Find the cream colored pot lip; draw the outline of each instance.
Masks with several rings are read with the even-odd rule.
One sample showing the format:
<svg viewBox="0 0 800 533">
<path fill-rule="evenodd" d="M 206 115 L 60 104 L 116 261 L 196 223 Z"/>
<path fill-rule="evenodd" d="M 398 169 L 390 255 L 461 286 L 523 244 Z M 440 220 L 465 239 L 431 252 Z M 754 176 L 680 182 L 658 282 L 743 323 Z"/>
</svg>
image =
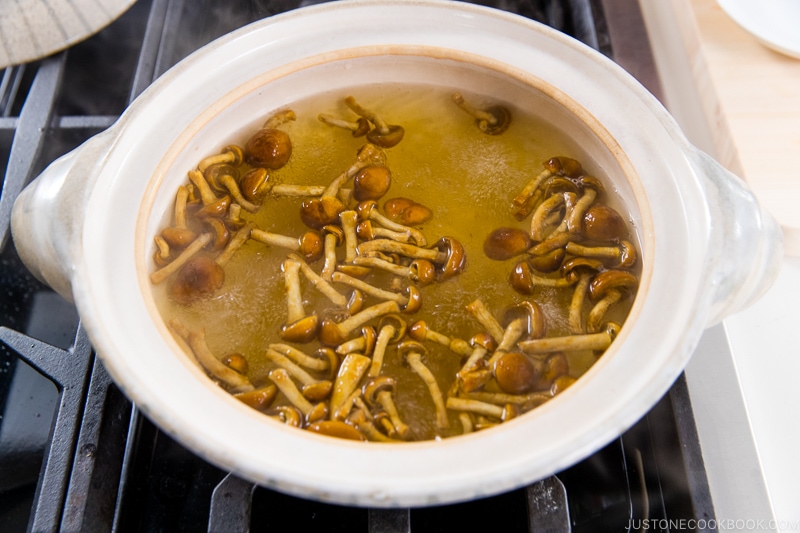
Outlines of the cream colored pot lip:
<svg viewBox="0 0 800 533">
<path fill-rule="evenodd" d="M 133 370 L 129 361 L 111 354 L 122 348 L 100 316 L 109 304 L 97 304 L 99 286 L 94 286 L 92 274 L 95 270 L 86 253 L 76 265 L 75 297 L 93 341 L 112 374 L 129 396 L 161 426 L 191 448 L 217 463 L 232 468 L 245 477 L 295 493 L 329 501 L 393 505 L 402 504 L 427 504 L 473 497 L 530 481 L 531 470 L 527 456 L 505 461 L 500 465 L 475 465 L 466 472 L 440 471 L 425 481 L 439 496 L 420 496 L 419 471 L 406 476 L 403 463 L 421 457 L 424 463 L 433 465 L 440 460 L 451 466 L 455 463 L 446 457 L 455 449 L 466 454 L 480 451 L 516 436 L 536 437 L 522 430 L 531 424 L 522 419 L 490 432 L 438 442 L 382 446 L 362 446 L 345 442 L 337 442 L 285 428 L 273 423 L 258 423 L 252 439 L 281 437 L 283 449 L 294 449 L 296 454 L 321 452 L 346 458 L 354 454 L 368 456 L 371 463 L 393 465 L 391 487 L 380 484 L 356 487 L 352 481 L 339 478 L 335 472 L 310 472 L 300 471 L 274 461 L 267 464 L 252 451 L 237 449 L 238 457 L 230 456 L 237 444 L 222 431 L 196 427 L 210 420 L 230 415 L 242 424 L 253 423 L 258 414 L 241 409 L 233 398 L 222 391 L 204 386 L 201 379 L 187 380 L 185 394 L 197 394 L 194 423 L 180 413 L 168 414 L 151 403 L 155 400 L 145 383 L 124 379 L 126 372 Z M 541 457 L 552 457 L 550 465 L 557 468 L 579 458 L 590 449 L 599 447 L 597 441 L 612 438 L 634 420 L 633 416 L 641 410 L 626 406 L 621 398 L 608 398 L 610 416 L 570 444 L 570 452 L 562 454 L 558 444 L 542 442 Z M 687 355 L 671 358 L 651 379 L 656 388 L 644 394 L 644 401 L 654 403 L 685 363 Z M 334 7 L 317 8 L 316 14 L 331 10 L 373 6 L 377 9 L 406 9 L 404 5 L 391 3 L 347 2 Z M 88 223 L 83 242 L 89 255 L 97 254 L 99 229 Z M 598 388 L 597 380 L 586 380 L 585 384 L 568 391 L 557 402 L 568 403 L 581 391 Z M 625 82 L 659 117 L 663 111 L 649 103 L 650 96 L 629 82 Z M 551 419 L 559 404 L 555 401 L 541 408 L 541 419 Z M 470 7 L 451 6 L 481 17 L 489 15 L 487 11 Z M 421 8 L 441 9 L 446 5 L 438 2 L 414 2 Z M 127 123 L 137 120 L 132 116 L 123 118 L 117 127 L 121 137 Z M 154 370 L 186 372 L 166 360 L 162 368 Z M 213 47 L 219 49 L 245 33 L 240 31 Z M 575 45 L 551 31 L 549 37 L 571 48 Z M 94 192 L 90 204 L 102 203 L 103 187 Z M 108 165 L 124 160 L 124 155 L 115 154 L 109 157 Z M 490 13 L 494 17 L 520 24 L 519 20 Z M 474 481 L 479 478 L 487 480 L 482 488 L 477 488 Z M 203 56 L 197 56 L 179 70 L 184 70 Z M 658 243 L 652 242 L 649 247 L 656 255 Z M 302 479 L 303 473 L 313 476 L 315 480 Z M 86 220 L 96 218 L 90 208 Z M 609 356 L 606 366 L 614 364 L 615 358 Z M 158 98 L 157 88 L 147 98 Z M 204 377 L 197 368 L 193 377 Z M 533 472 L 544 472 L 540 463 Z M 682 322 L 679 329 L 693 329 Z M 652 239 L 652 235 L 645 234 L 642 239 Z"/>
</svg>

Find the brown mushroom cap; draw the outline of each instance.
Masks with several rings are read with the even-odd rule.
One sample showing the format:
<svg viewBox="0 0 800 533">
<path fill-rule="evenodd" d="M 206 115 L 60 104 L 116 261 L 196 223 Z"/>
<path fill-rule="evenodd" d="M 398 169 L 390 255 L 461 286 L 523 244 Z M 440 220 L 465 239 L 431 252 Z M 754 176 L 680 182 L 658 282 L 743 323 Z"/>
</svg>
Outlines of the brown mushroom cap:
<svg viewBox="0 0 800 533">
<path fill-rule="evenodd" d="M 247 200 L 255 204 L 260 204 L 263 200 L 266 190 L 265 186 L 269 177 L 266 169 L 262 167 L 255 167 L 242 176 L 239 182 L 239 186 L 242 194 Z"/>
<path fill-rule="evenodd" d="M 545 335 L 546 329 L 545 315 L 540 306 L 535 302 L 528 300 L 523 300 L 505 311 L 503 318 L 503 325 L 506 326 L 513 320 L 517 318 L 522 318 L 526 320 L 526 333 L 531 338 L 540 338 Z"/>
<path fill-rule="evenodd" d="M 286 324 L 281 327 L 280 334 L 281 338 L 287 341 L 303 344 L 313 341 L 317 336 L 319 328 L 319 318 L 315 315 L 309 315 L 298 320 L 290 324 Z"/>
<path fill-rule="evenodd" d="M 231 176 L 238 181 L 239 177 L 239 172 L 233 165 L 226 163 L 217 163 L 209 166 L 203 173 L 206 180 L 211 187 L 218 192 L 225 193 L 228 191 L 220 179 L 224 176 Z"/>
<path fill-rule="evenodd" d="M 466 265 L 466 254 L 461 243 L 454 238 L 445 236 L 441 238 L 433 246 L 441 252 L 446 252 L 447 256 L 446 261 L 437 267 L 441 281 L 443 281 L 460 274 L 464 269 Z"/>
<path fill-rule="evenodd" d="M 404 128 L 399 125 L 388 125 L 386 131 L 383 131 L 378 128 L 374 128 L 367 133 L 366 137 L 369 142 L 383 148 L 390 148 L 398 144 L 404 138 Z"/>
<path fill-rule="evenodd" d="M 432 211 L 425 206 L 405 197 L 397 197 L 389 199 L 385 202 L 383 208 L 387 218 L 397 223 L 409 226 L 416 226 L 428 221 L 433 215 Z"/>
<path fill-rule="evenodd" d="M 544 254 L 536 256 L 531 255 L 528 259 L 529 265 L 538 272 L 547 273 L 555 272 L 561 267 L 566 256 L 566 252 L 564 248 L 557 248 Z"/>
<path fill-rule="evenodd" d="M 367 440 L 359 430 L 343 421 L 333 420 L 323 420 L 309 425 L 306 429 L 308 431 L 331 437 L 340 438 L 350 440 L 363 441 Z"/>
<path fill-rule="evenodd" d="M 421 308 L 423 300 L 421 292 L 416 285 L 409 285 L 406 289 L 406 295 L 408 299 L 407 303 L 401 308 L 404 313 L 411 314 L 416 313 Z"/>
<path fill-rule="evenodd" d="M 529 295 L 533 294 L 535 285 L 532 270 L 527 260 L 522 260 L 517 263 L 509 274 L 509 283 L 516 292 L 525 295 Z"/>
<path fill-rule="evenodd" d="M 573 178 L 577 178 L 583 174 L 582 166 L 580 162 L 572 158 L 561 156 L 557 156 L 547 160 L 544 164 L 545 168 L 549 169 L 552 173 Z"/>
<path fill-rule="evenodd" d="M 589 289 L 590 298 L 595 302 L 601 299 L 612 290 L 616 290 L 624 294 L 631 294 L 638 286 L 638 279 L 632 274 L 628 272 L 617 270 L 608 270 L 598 273 L 590 284 Z"/>
<path fill-rule="evenodd" d="M 495 362 L 493 371 L 498 385 L 504 392 L 511 394 L 522 394 L 530 391 L 537 386 L 542 374 L 542 365 L 535 365 L 528 357 L 521 353 L 517 352 L 506 352 L 499 357 Z"/>
<path fill-rule="evenodd" d="M 298 252 L 310 263 L 316 261 L 321 258 L 324 250 L 322 237 L 319 232 L 311 230 L 302 234 L 298 240 L 299 246 Z"/>
<path fill-rule="evenodd" d="M 483 245 L 484 253 L 488 258 L 499 261 L 506 260 L 521 254 L 528 250 L 532 244 L 531 238 L 527 231 L 518 228 L 508 227 L 501 227 L 492 231 L 485 240 Z"/>
<path fill-rule="evenodd" d="M 563 264 L 560 270 L 561 275 L 566 278 L 579 277 L 582 273 L 593 274 L 601 271 L 604 267 L 602 261 L 596 259 L 584 257 L 573 257 Z"/>
<path fill-rule="evenodd" d="M 244 149 L 245 155 L 245 161 L 249 164 L 256 167 L 264 167 L 268 169 L 274 170 L 284 167 L 292 155 L 292 145 L 291 140 L 288 134 L 282 130 L 269 128 L 263 128 L 254 134 L 247 142 Z"/>
<path fill-rule="evenodd" d="M 301 219 L 305 225 L 314 229 L 319 229 L 327 225 L 333 225 L 337 223 L 339 218 L 339 214 L 345 210 L 344 204 L 337 198 L 330 196 L 324 196 L 319 198 L 306 199 L 301 203 L 300 214 Z"/>
<path fill-rule="evenodd" d="M 169 290 L 170 298 L 182 305 L 188 305 L 195 301 L 211 295 L 221 287 L 225 278 L 224 269 L 211 258 L 204 255 L 199 255 L 190 259 L 179 271 Z"/>
<path fill-rule="evenodd" d="M 383 197 L 391 186 L 392 180 L 390 171 L 386 166 L 370 165 L 361 169 L 353 178 L 354 196 L 357 201 L 370 200 L 374 200 Z"/>
<path fill-rule="evenodd" d="M 587 240 L 606 242 L 610 241 L 617 242 L 628 236 L 628 229 L 624 220 L 620 214 L 614 209 L 603 204 L 598 204 L 589 208 L 585 213 L 583 219 L 583 235 Z"/>
<path fill-rule="evenodd" d="M 501 134 L 507 130 L 511 122 L 511 113 L 506 107 L 497 105 L 486 108 L 484 111 L 493 117 L 492 121 L 476 119 L 476 123 L 481 131 L 490 135 L 497 135 Z"/>
<path fill-rule="evenodd" d="M 197 237 L 196 233 L 188 229 L 175 227 L 167 227 L 162 230 L 160 234 L 163 239 L 172 247 L 179 249 L 185 248 L 187 246 Z"/>
</svg>

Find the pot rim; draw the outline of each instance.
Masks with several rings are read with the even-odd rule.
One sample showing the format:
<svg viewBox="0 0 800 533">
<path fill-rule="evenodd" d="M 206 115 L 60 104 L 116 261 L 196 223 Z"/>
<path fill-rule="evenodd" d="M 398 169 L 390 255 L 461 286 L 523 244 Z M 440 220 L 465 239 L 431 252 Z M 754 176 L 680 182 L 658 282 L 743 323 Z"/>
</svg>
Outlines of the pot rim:
<svg viewBox="0 0 800 533">
<path fill-rule="evenodd" d="M 689 229 L 707 222 L 702 193 L 684 153 L 686 143 L 662 107 L 624 71 L 597 53 L 554 30 L 525 19 L 480 6 L 435 1 L 381 2 L 355 0 L 303 8 L 238 30 L 187 58 L 148 89 L 112 128 L 116 134 L 91 195 L 73 282 L 73 293 L 88 334 L 114 380 L 148 417 L 194 452 L 250 480 L 301 496 L 338 503 L 380 506 L 431 505 L 479 497 L 518 487 L 567 467 L 595 451 L 633 424 L 664 394 L 685 365 L 705 323 L 694 313 L 702 278 L 704 232 Z M 247 407 L 212 383 L 187 357 L 160 358 L 150 353 L 166 347 L 176 354 L 177 344 L 159 333 L 136 281 L 133 288 L 117 280 L 139 280 L 134 264 L 125 265 L 123 260 L 145 257 L 117 235 L 137 235 L 135 220 L 119 220 L 142 204 L 111 211 L 112 199 L 144 197 L 141 185 L 124 182 L 142 149 L 142 135 L 152 131 L 153 114 L 173 102 L 177 91 L 221 58 L 228 57 L 224 69 L 268 48 L 281 50 L 283 63 L 292 65 L 312 55 L 312 46 L 302 47 L 289 36 L 297 27 L 326 26 L 323 35 L 362 20 L 367 25 L 377 17 L 391 25 L 362 38 L 374 44 L 409 45 L 392 41 L 404 32 L 424 41 L 426 25 L 448 30 L 427 39 L 436 47 L 449 38 L 448 48 L 474 53 L 465 40 L 482 38 L 555 61 L 576 61 L 575 69 L 567 69 L 571 79 L 587 79 L 602 72 L 601 84 L 621 93 L 587 105 L 587 87 L 558 87 L 607 128 L 639 175 L 644 195 L 672 200 L 687 216 L 667 233 L 665 207 L 653 205 L 651 221 L 640 228 L 646 261 L 641 292 L 617 343 L 575 385 L 531 414 L 484 432 L 438 441 L 383 445 L 354 443 L 290 429 Z M 169 118 L 184 110 L 191 118 L 220 111 L 215 107 L 234 88 L 213 89 L 213 102 L 184 103 L 167 113 Z M 501 60 L 496 52 L 489 52 L 490 59 L 524 70 L 531 69 L 530 61 L 515 53 Z M 631 121 L 609 116 L 611 110 L 636 109 L 635 134 L 621 134 Z M 662 175 L 650 178 L 642 174 L 645 159 Z M 412 31 L 401 25 L 412 15 L 424 18 Z M 652 347 L 652 328 L 663 332 L 663 343 Z M 669 274 L 681 277 L 682 287 L 670 286 Z M 637 346 L 653 349 L 643 362 Z M 640 130 L 648 128 L 649 138 L 636 140 Z M 649 154 L 651 148 L 666 140 L 659 153 Z M 469 457 L 482 457 L 482 463 L 464 463 Z M 103 257 L 113 257 L 112 275 Z M 487 458 L 487 450 L 504 450 Z M 662 183 L 668 174 L 673 182 Z"/>
</svg>

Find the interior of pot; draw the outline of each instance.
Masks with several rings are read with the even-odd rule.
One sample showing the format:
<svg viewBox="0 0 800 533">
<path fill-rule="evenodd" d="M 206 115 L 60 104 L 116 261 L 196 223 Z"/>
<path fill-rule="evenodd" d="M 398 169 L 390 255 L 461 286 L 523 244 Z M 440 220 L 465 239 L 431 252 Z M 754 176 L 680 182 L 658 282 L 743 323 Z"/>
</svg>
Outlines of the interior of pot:
<svg viewBox="0 0 800 533">
<path fill-rule="evenodd" d="M 144 301 L 168 349 L 197 383 L 194 393 L 202 389 L 213 407 L 204 413 L 231 422 L 242 417 L 252 424 L 253 435 L 279 434 L 294 442 L 294 448 L 308 445 L 312 450 L 321 445 L 347 454 L 351 448 L 370 448 L 370 454 L 383 456 L 386 448 L 404 447 L 423 458 L 432 443 L 406 443 L 388 446 L 347 442 L 308 434 L 287 427 L 231 398 L 200 369 L 192 356 L 184 352 L 164 323 L 149 275 L 155 269 L 153 237 L 170 221 L 177 186 L 185 184 L 188 169 L 195 168 L 200 159 L 217 153 L 231 143 L 242 144 L 273 112 L 292 107 L 296 102 L 328 96 L 333 100 L 368 86 L 391 86 L 398 83 L 456 90 L 480 100 L 507 105 L 513 112 L 531 115 L 549 126 L 552 139 L 563 153 L 579 159 L 588 172 L 600 176 L 607 188 L 607 202 L 627 217 L 632 229 L 632 238 L 641 255 L 642 283 L 627 323 L 635 320 L 645 294 L 650 268 L 644 235 L 649 234 L 647 202 L 642 196 L 638 177 L 615 140 L 594 117 L 558 89 L 533 76 L 484 58 L 444 49 L 415 47 L 372 47 L 347 50 L 315 57 L 253 78 L 234 88 L 222 99 L 200 113 L 190 126 L 168 147 L 148 185 L 140 211 L 136 239 L 138 277 Z M 605 365 L 610 364 L 626 332 L 626 328 L 606 353 L 567 393 L 600 376 Z M 505 425 L 516 428 L 539 416 L 538 411 L 557 413 L 561 404 L 570 402 L 571 394 L 565 394 Z M 497 428 L 486 432 L 447 440 L 449 446 L 465 445 L 470 439 L 505 438 Z M 250 470 L 244 458 L 233 458 L 240 473 L 264 483 L 263 469 L 259 466 Z M 510 471 L 497 486 L 488 481 L 484 488 L 486 494 L 530 479 L 514 480 L 519 474 Z M 226 451 L 210 452 L 208 441 L 195 447 L 212 460 L 227 464 Z M 416 478 L 388 481 L 401 491 L 418 492 Z M 390 462 L 398 478 L 406 476 L 402 455 L 396 455 Z M 322 492 L 310 494 L 319 499 L 340 501 L 348 497 Z M 287 490 L 309 496 L 308 488 L 299 489 L 288 484 Z M 285 316 L 268 317 L 278 327 Z M 169 430 L 172 423 L 162 418 L 158 422 Z M 423 502 L 416 495 L 399 501 Z M 182 435 L 190 444 L 200 437 Z M 490 477 L 497 479 L 504 475 L 495 470 Z M 429 495 L 425 503 L 436 503 L 436 497 Z M 371 495 L 373 505 L 383 496 Z M 335 487 L 337 478 L 324 481 Z M 433 454 L 428 460 L 441 463 Z M 509 198 L 514 194 L 509 186 Z"/>
</svg>

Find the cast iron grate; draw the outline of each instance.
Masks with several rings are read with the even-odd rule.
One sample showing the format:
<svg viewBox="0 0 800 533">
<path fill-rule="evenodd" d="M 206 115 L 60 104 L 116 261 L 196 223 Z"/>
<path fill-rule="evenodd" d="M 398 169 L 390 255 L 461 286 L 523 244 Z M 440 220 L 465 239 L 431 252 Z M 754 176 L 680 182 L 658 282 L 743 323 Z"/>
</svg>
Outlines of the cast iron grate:
<svg viewBox="0 0 800 533">
<path fill-rule="evenodd" d="M 250 484 L 197 458 L 150 423 L 114 386 L 89 344 L 73 306 L 34 279 L 22 265 L 9 238 L 10 209 L 17 194 L 48 163 L 112 124 L 130 101 L 173 64 L 212 39 L 252 21 L 314 2 L 287 0 L 214 1 L 140 0 L 122 18 L 95 36 L 64 52 L 31 64 L 11 67 L 0 72 L 0 161 L 5 171 L 0 207 L 0 463 L 0 531 L 237 531 L 324 527 L 326 531 L 423 532 L 488 530 L 497 531 L 616 531 L 628 529 L 634 518 L 707 518 L 713 515 L 686 389 L 682 378 L 645 419 L 598 453 L 566 471 L 525 488 L 486 499 L 432 508 L 387 510 L 344 507 L 303 500 Z M 612 39 L 609 27 L 615 24 L 644 31 L 640 19 L 637 26 L 606 17 L 608 0 L 492 0 L 480 2 L 546 23 L 621 61 L 625 39 L 641 38 L 642 34 Z M 658 95 L 656 77 L 642 81 Z M 638 13 L 635 3 L 625 0 L 628 15 Z"/>
</svg>

